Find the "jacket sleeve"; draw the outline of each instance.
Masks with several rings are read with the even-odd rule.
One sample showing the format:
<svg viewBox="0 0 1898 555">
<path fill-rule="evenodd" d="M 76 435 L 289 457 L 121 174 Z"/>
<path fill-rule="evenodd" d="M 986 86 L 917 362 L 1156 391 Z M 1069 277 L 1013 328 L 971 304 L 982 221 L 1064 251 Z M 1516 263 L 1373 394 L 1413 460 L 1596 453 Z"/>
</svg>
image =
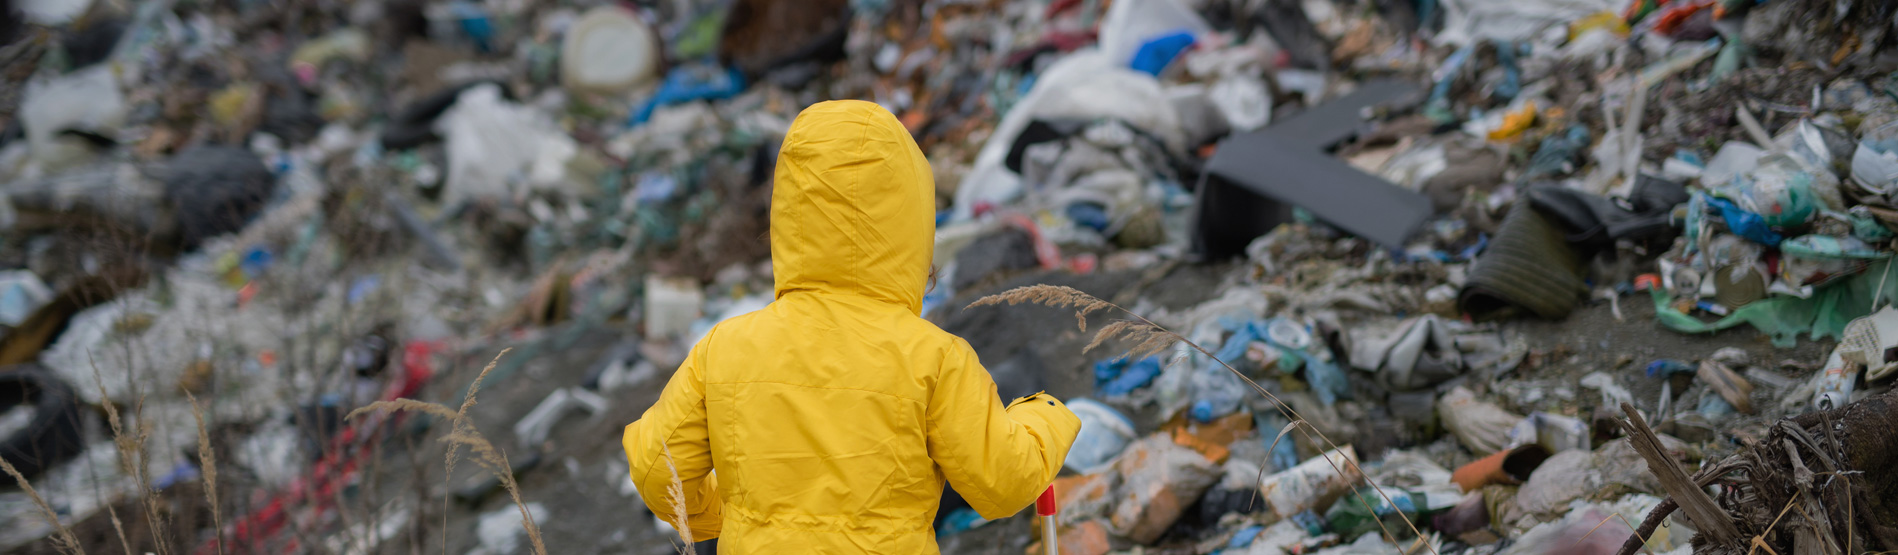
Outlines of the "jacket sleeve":
<svg viewBox="0 0 1898 555">
<path fill-rule="evenodd" d="M 676 527 L 680 519 L 675 506 L 683 506 L 693 542 L 717 538 L 722 524 L 722 506 L 717 492 L 709 443 L 701 348 L 711 342 L 708 334 L 693 350 L 668 382 L 656 403 L 645 412 L 640 419 L 626 426 L 623 436 L 623 444 L 629 464 L 630 477 L 648 508 L 660 518 Z M 676 480 L 679 484 L 678 493 L 672 488 Z"/>
<path fill-rule="evenodd" d="M 1039 393 L 1013 401 L 1005 409 L 998 396 L 995 383 L 965 342 L 959 341 L 940 372 L 928 406 L 928 446 L 931 456 L 951 484 L 983 518 L 994 519 L 1013 515 L 1033 501 L 1056 477 L 1081 426 L 1079 418 L 1051 395 Z"/>
</svg>

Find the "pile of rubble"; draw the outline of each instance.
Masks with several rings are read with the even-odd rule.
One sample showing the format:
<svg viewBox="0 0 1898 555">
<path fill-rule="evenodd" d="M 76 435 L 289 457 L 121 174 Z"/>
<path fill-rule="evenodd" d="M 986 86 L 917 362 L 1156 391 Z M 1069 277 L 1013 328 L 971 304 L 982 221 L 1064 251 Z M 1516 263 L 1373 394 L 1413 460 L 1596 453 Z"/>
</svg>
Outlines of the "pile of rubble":
<svg viewBox="0 0 1898 555">
<path fill-rule="evenodd" d="M 197 487 L 205 451 L 218 453 L 223 523 L 179 519 L 154 545 L 314 549 L 311 538 L 398 536 L 346 515 L 383 450 L 429 421 L 341 418 L 351 407 L 393 398 L 459 399 L 469 379 L 504 346 L 516 348 L 487 378 L 502 383 L 594 332 L 620 336 L 580 378 L 510 414 L 523 468 L 537 465 L 563 413 L 613 414 L 658 385 L 713 324 L 772 302 L 767 209 L 777 143 L 801 107 L 829 98 L 869 98 L 898 115 L 933 163 L 938 203 L 935 282 L 924 315 L 941 321 L 998 283 L 1027 276 L 1166 273 L 1192 262 L 1222 285 L 1174 312 L 1136 290 L 1125 304 L 1187 340 L 1157 357 L 1089 360 L 1092 382 L 1066 388 L 1085 425 L 1058 490 L 1063 553 L 1609 552 L 1635 533 L 1636 516 L 1681 500 L 1664 461 L 1727 461 L 1762 454 L 1806 419 L 1865 413 L 1898 368 L 1898 283 L 1892 273 L 1898 198 L 1898 8 L 1874 1 L 1596 0 L 916 0 L 544 2 L 405 0 L 283 2 L 15 0 L 0 4 L 0 73 L 21 86 L 0 90 L 0 392 L 10 391 L 0 451 L 72 527 L 105 531 L 142 496 Z M 1749 324 L 1781 347 L 1837 348 L 1805 361 L 1754 349 L 1619 353 L 1593 369 L 1524 326 L 1607 309 L 1615 326 L 1702 334 Z M 1724 494 L 1719 507 L 1775 553 L 1837 535 L 1830 548 L 1897 550 L 1898 512 L 1877 503 L 1815 527 L 1818 510 L 1780 531 L 1749 507 L 1794 493 Z M 53 528 L 21 492 L 0 493 L 0 548 L 41 549 Z M 1008 533 L 1010 549 L 1029 548 L 1031 533 L 986 523 L 949 501 L 936 523 L 950 552 L 965 538 Z M 1646 527 L 1637 543 L 1655 552 L 1740 546 L 1691 540 L 1715 527 L 1673 516 Z M 1804 444 L 1834 477 L 1869 470 L 1850 433 Z M 477 550 L 513 553 L 518 519 L 482 517 Z M 1828 499 L 1893 499 L 1881 484 L 1810 485 Z M 391 522 L 420 521 L 432 499 L 378 500 Z M 145 434 L 142 458 L 122 453 L 102 412 Z M 1623 417 L 1653 423 L 1654 438 L 1624 430 Z M 1009 397 L 1008 363 L 987 361 Z M 1723 492 L 1753 492 L 1717 472 Z"/>
</svg>

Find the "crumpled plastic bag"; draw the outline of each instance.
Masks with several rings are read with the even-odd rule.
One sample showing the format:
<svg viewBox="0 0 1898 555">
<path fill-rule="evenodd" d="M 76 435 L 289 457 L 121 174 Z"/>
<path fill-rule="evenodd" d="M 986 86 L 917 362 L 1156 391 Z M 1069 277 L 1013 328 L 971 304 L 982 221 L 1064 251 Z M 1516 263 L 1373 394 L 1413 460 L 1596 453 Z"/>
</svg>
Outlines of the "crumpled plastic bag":
<svg viewBox="0 0 1898 555">
<path fill-rule="evenodd" d="M 1650 471 L 1646 462 L 1629 444 L 1625 438 L 1609 442 L 1594 451 L 1562 451 L 1543 463 L 1519 489 L 1515 498 L 1516 505 L 1528 514 L 1561 514 L 1574 500 L 1631 492 L 1659 495 L 1665 494 L 1663 487 Z M 1658 436 L 1665 451 L 1678 459 L 1686 452 L 1688 444 L 1672 436 Z"/>
<path fill-rule="evenodd" d="M 1512 447 L 1531 443 L 1538 444 L 1554 452 L 1576 450 L 1587 452 L 1590 448 L 1590 430 L 1587 424 L 1579 419 L 1540 412 L 1533 412 L 1509 432 Z"/>
<path fill-rule="evenodd" d="M 1099 29 L 1099 46 L 1109 59 L 1121 65 L 1130 63 L 1142 45 L 1156 38 L 1182 32 L 1193 35 L 1211 32 L 1210 25 L 1191 8 L 1177 0 L 1129 0 L 1111 5 Z"/>
<path fill-rule="evenodd" d="M 115 128 L 123 121 L 130 109 L 109 64 L 101 64 L 66 75 L 52 78 L 31 80 L 26 83 L 19 111 L 19 119 L 31 148 L 37 152 L 50 148 L 55 136 L 68 129 L 95 130 Z"/>
<path fill-rule="evenodd" d="M 1850 175 L 1853 183 L 1858 189 L 1860 194 L 1884 201 L 1890 202 L 1898 191 L 1898 145 L 1894 145 L 1892 141 L 1872 141 L 1868 140 L 1858 145 L 1852 158 Z"/>
<path fill-rule="evenodd" d="M 956 190 L 952 221 L 964 221 L 972 218 L 977 204 L 1006 202 L 1016 199 L 1023 191 L 1022 179 L 1003 164 L 1017 136 L 1035 119 L 1084 119 L 1115 118 L 1159 138 L 1172 151 L 1185 150 L 1185 132 L 1178 114 L 1158 81 L 1153 76 L 1130 69 L 1099 50 L 1083 50 L 1061 59 L 1038 77 L 1034 86 L 998 123 L 979 153 L 970 171 L 964 176 Z"/>
<path fill-rule="evenodd" d="M 1463 371 L 1463 362 L 1452 333 L 1453 325 L 1433 313 L 1406 321 L 1398 331 L 1378 338 L 1357 338 L 1351 354 L 1351 364 L 1357 368 L 1375 371 L 1380 383 L 1393 390 L 1404 391 L 1428 387 L 1455 377 Z"/>
<path fill-rule="evenodd" d="M 1510 444 L 1509 432 L 1525 418 L 1510 412 L 1494 404 L 1477 399 L 1474 393 L 1465 387 L 1458 386 L 1445 395 L 1438 404 L 1439 417 L 1445 427 L 1450 430 L 1465 447 L 1480 457 L 1502 450 Z"/>
<path fill-rule="evenodd" d="M 1570 501 L 1585 496 L 1599 487 L 1602 481 L 1601 475 L 1595 468 L 1595 454 L 1589 451 L 1572 450 L 1559 452 L 1545 461 L 1518 490 L 1515 500 L 1522 509 L 1531 514 L 1544 514 L 1556 512 Z"/>
<path fill-rule="evenodd" d="M 551 118 L 528 107 L 501 99 L 499 88 L 491 84 L 474 87 L 463 92 L 454 105 L 444 112 L 436 121 L 438 133 L 444 137 L 448 160 L 448 180 L 442 202 L 451 206 L 465 198 L 511 195 L 510 183 L 522 181 L 533 187 L 549 187 L 564 184 L 566 163 L 578 153 L 578 147 L 568 135 L 556 127 Z"/>
<path fill-rule="evenodd" d="M 1546 0 L 1534 2 L 1523 2 L 1512 0 L 1443 0 L 1439 4 L 1444 14 L 1444 28 L 1432 41 L 1439 45 L 1461 45 L 1485 39 L 1491 39 L 1520 42 L 1533 38 L 1549 27 L 1568 23 L 1598 12 L 1620 10 L 1622 2 L 1614 0 Z"/>
</svg>

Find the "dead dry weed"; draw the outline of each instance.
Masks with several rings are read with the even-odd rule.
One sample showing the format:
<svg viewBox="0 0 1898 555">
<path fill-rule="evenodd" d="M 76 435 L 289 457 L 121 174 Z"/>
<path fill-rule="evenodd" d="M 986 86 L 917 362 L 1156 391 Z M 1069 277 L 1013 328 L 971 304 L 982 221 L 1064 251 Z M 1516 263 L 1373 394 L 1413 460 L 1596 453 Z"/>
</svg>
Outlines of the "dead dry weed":
<svg viewBox="0 0 1898 555">
<path fill-rule="evenodd" d="M 350 412 L 344 419 L 352 420 L 363 414 L 382 411 L 416 411 L 448 419 L 452 423 L 450 432 L 437 440 L 448 445 L 444 463 L 446 468 L 445 479 L 452 476 L 454 466 L 461 456 L 462 447 L 472 452 L 475 463 L 494 476 L 508 492 L 522 518 L 522 525 L 530 540 L 535 554 L 543 555 L 547 553 L 540 531 L 522 498 L 518 487 L 512 475 L 512 468 L 505 455 L 493 446 L 475 427 L 468 415 L 469 409 L 476 405 L 476 399 L 481 383 L 511 349 L 504 349 L 479 373 L 470 386 L 459 409 L 451 409 L 442 405 L 410 399 L 401 399 L 375 402 Z M 447 549 L 446 535 L 447 499 L 444 498 L 443 550 Z"/>
<path fill-rule="evenodd" d="M 13 478 L 31 500 L 40 514 L 55 529 L 50 541 L 58 551 L 71 555 L 83 553 L 77 540 L 72 533 L 59 519 L 58 515 L 23 475 L 11 464 L 0 457 L 0 469 Z"/>
<path fill-rule="evenodd" d="M 148 471 L 149 461 L 145 443 L 151 432 L 141 416 L 143 411 L 142 400 L 132 406 L 133 429 L 128 432 L 116 405 L 111 399 L 105 388 L 103 376 L 89 354 L 97 388 L 118 455 L 120 471 L 126 476 L 132 478 L 137 488 L 147 525 L 152 532 L 153 550 L 156 555 L 168 555 L 172 551 L 162 530 L 168 531 L 157 490 L 152 487 Z M 128 544 L 124 539 L 121 525 L 121 541 Z"/>
<path fill-rule="evenodd" d="M 223 528 L 217 488 L 217 462 L 206 424 L 205 413 L 194 395 L 187 389 L 180 387 L 189 402 L 197 425 L 198 443 L 198 452 L 201 469 L 201 478 L 205 489 L 205 493 L 213 519 L 213 529 L 221 536 Z M 216 554 L 222 555 L 225 550 L 221 539 L 212 542 L 216 547 Z"/>
</svg>

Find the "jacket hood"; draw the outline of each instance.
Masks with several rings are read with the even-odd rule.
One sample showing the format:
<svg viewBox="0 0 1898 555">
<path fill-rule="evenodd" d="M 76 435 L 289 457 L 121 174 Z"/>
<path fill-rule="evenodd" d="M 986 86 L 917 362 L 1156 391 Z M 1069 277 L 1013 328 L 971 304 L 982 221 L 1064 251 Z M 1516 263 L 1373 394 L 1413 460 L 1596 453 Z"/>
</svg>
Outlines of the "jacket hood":
<svg viewBox="0 0 1898 555">
<path fill-rule="evenodd" d="M 934 244 L 934 183 L 929 164 L 908 131 L 891 113 L 874 103 L 853 100 L 823 102 L 804 109 L 793 122 L 783 142 L 776 168 L 771 203 L 770 238 L 777 299 L 795 291 L 853 295 L 906 306 L 919 315 Z"/>
</svg>

